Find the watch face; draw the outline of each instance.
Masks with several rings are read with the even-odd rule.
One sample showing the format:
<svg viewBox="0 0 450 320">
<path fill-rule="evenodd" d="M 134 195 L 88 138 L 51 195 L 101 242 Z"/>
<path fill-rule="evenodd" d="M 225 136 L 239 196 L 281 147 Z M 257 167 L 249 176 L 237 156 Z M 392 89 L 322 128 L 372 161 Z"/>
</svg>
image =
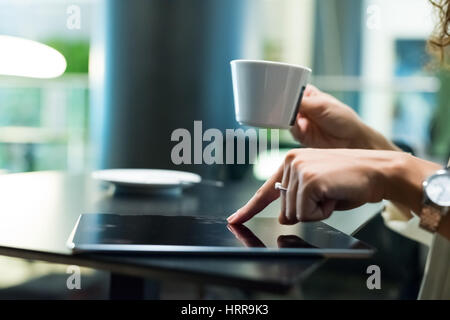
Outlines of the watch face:
<svg viewBox="0 0 450 320">
<path fill-rule="evenodd" d="M 443 171 L 439 173 L 430 177 L 427 181 L 425 189 L 427 195 L 430 200 L 436 204 L 440 206 L 450 206 L 450 171 Z"/>
</svg>

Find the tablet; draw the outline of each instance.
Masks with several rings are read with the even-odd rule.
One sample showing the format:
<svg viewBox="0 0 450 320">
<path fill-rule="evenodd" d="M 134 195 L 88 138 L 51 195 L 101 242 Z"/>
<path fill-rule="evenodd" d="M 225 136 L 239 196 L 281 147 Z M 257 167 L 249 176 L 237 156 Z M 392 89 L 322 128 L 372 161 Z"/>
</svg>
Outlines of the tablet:
<svg viewBox="0 0 450 320">
<path fill-rule="evenodd" d="M 225 219 L 183 216 L 143 215 L 95 214 L 81 214 L 68 240 L 68 245 L 75 253 L 86 252 L 132 252 L 137 253 L 194 254 L 206 255 L 210 254 L 227 255 L 266 255 L 287 256 L 296 255 L 334 257 L 367 257 L 373 254 L 374 248 L 321 222 L 300 223 L 290 226 L 280 225 L 277 218 L 253 218 L 244 225 L 229 225 Z"/>
</svg>

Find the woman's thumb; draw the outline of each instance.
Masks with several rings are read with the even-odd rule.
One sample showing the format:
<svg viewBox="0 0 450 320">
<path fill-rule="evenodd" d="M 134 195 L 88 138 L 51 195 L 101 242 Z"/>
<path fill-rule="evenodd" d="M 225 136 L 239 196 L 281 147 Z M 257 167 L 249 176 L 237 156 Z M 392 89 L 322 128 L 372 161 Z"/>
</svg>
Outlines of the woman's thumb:
<svg viewBox="0 0 450 320">
<path fill-rule="evenodd" d="M 322 97 L 318 96 L 304 96 L 302 99 L 301 104 L 299 110 L 300 114 L 309 118 L 315 118 L 321 115 L 322 115 L 325 110 L 325 102 Z"/>
</svg>

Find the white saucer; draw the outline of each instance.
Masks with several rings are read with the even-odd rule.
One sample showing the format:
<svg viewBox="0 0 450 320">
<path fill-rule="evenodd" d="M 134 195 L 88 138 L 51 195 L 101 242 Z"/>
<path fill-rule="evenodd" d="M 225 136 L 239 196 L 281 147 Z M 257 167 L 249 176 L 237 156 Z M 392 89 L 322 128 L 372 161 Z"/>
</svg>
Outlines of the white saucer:
<svg viewBox="0 0 450 320">
<path fill-rule="evenodd" d="M 196 174 L 188 172 L 172 170 L 152 169 L 108 169 L 106 170 L 93 171 L 92 177 L 97 180 L 111 183 L 122 190 L 140 192 L 163 192 L 179 190 L 201 182 L 201 177 Z"/>
</svg>

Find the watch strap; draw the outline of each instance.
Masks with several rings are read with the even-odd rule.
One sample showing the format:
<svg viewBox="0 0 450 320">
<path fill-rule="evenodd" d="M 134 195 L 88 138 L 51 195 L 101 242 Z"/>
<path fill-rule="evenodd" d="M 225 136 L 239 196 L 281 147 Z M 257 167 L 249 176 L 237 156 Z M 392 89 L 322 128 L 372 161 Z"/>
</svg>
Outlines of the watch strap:
<svg viewBox="0 0 450 320">
<path fill-rule="evenodd" d="M 422 208 L 420 216 L 420 227 L 421 227 L 431 232 L 436 232 L 438 228 L 443 217 L 441 210 L 431 205 L 424 205 Z"/>
</svg>

